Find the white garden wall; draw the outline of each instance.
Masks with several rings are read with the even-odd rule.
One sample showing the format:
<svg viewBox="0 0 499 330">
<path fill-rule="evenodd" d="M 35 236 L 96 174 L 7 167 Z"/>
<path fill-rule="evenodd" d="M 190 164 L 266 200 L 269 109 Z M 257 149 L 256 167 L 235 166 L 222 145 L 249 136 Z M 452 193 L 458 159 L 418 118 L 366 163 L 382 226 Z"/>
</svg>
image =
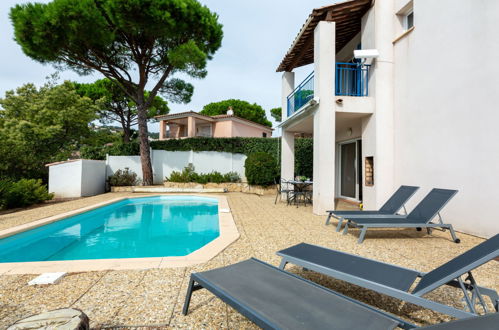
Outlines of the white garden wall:
<svg viewBox="0 0 499 330">
<path fill-rule="evenodd" d="M 214 152 L 174 151 L 152 150 L 151 156 L 153 168 L 154 184 L 162 184 L 165 178 L 169 176 L 174 171 L 180 171 L 191 163 L 194 167 L 197 173 L 209 173 L 213 171 L 217 171 L 223 174 L 230 172 L 237 172 L 245 182 L 244 169 L 245 155 L 222 152 Z M 117 170 L 128 168 L 137 174 L 140 180 L 142 177 L 142 171 L 139 156 L 108 156 L 107 163 L 107 176 L 114 174 Z"/>
<path fill-rule="evenodd" d="M 49 165 L 49 192 L 53 192 L 56 198 L 67 198 L 91 196 L 104 193 L 106 186 L 106 179 L 117 171 L 127 168 L 137 174 L 138 178 L 142 180 L 142 170 L 139 156 L 108 156 L 106 161 L 92 160 L 74 160 Z M 166 178 L 174 171 L 180 171 L 188 165 L 193 164 L 197 173 L 208 173 L 217 171 L 223 174 L 230 172 L 237 172 L 244 182 L 246 180 L 244 174 L 244 163 L 246 159 L 246 155 L 221 152 L 165 151 L 161 150 L 152 150 L 151 156 L 153 168 L 154 184 L 162 184 Z"/>
</svg>

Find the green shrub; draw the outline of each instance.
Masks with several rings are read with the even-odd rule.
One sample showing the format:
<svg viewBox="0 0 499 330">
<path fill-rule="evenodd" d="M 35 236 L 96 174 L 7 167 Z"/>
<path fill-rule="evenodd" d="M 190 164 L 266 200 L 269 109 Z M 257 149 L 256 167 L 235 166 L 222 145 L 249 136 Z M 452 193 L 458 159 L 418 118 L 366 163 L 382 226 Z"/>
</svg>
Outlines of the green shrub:
<svg viewBox="0 0 499 330">
<path fill-rule="evenodd" d="M 134 172 L 129 170 L 129 168 L 125 168 L 125 170 L 121 170 L 121 169 L 117 171 L 112 175 L 108 177 L 108 181 L 110 186 L 134 186 L 136 185 L 140 182 L 137 178 L 137 174 Z"/>
<path fill-rule="evenodd" d="M 263 152 L 257 152 L 249 155 L 245 162 L 245 174 L 247 178 L 249 184 L 266 186 L 274 184 L 275 180 L 278 176 L 278 172 L 277 163 L 276 159 L 270 154 Z"/>
<path fill-rule="evenodd" d="M 185 183 L 190 182 L 195 182 L 201 184 L 205 184 L 211 182 L 215 183 L 234 182 L 240 182 L 241 179 L 238 173 L 234 172 L 229 172 L 225 174 L 215 171 L 205 174 L 201 173 L 201 174 L 196 173 L 193 165 L 191 163 L 181 171 L 183 172 L 173 171 L 170 176 L 165 178 L 166 181 L 171 182 Z"/>
<path fill-rule="evenodd" d="M 209 174 L 208 174 L 210 182 L 216 183 L 220 183 L 224 182 L 224 175 L 216 171 L 214 171 Z"/>
<path fill-rule="evenodd" d="M 224 182 L 240 182 L 241 180 L 240 175 L 236 172 L 229 172 L 225 174 L 224 175 Z"/>
<path fill-rule="evenodd" d="M 47 186 L 43 184 L 40 179 L 22 179 L 15 182 L 14 181 L 4 180 L 0 181 L 0 208 L 11 209 L 9 208 L 23 207 L 39 203 L 53 198 L 53 194 L 48 193 Z"/>
</svg>

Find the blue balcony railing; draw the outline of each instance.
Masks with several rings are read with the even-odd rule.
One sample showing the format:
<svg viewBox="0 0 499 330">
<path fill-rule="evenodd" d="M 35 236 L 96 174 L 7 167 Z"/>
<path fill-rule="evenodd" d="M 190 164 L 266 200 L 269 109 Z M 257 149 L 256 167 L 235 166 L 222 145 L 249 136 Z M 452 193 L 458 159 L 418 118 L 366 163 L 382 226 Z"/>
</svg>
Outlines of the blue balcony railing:
<svg viewBox="0 0 499 330">
<path fill-rule="evenodd" d="M 349 63 L 337 62 L 335 72 L 335 95 L 340 96 L 358 96 L 356 97 L 368 96 L 368 89 L 369 65 L 365 65 L 358 63 Z M 314 97 L 314 73 L 312 72 L 303 82 L 299 84 L 291 94 L 287 98 L 287 111 L 288 117 L 298 110 Z"/>
<path fill-rule="evenodd" d="M 359 63 L 348 63 L 336 62 L 335 79 L 335 95 L 340 96 L 356 96 L 360 97 L 364 96 L 368 96 L 368 81 L 369 65 L 363 65 Z"/>
<path fill-rule="evenodd" d="M 314 74 L 312 71 L 303 82 L 298 85 L 295 89 L 287 98 L 287 111 L 288 117 L 292 115 L 295 111 L 299 109 L 303 106 L 314 97 Z"/>
</svg>

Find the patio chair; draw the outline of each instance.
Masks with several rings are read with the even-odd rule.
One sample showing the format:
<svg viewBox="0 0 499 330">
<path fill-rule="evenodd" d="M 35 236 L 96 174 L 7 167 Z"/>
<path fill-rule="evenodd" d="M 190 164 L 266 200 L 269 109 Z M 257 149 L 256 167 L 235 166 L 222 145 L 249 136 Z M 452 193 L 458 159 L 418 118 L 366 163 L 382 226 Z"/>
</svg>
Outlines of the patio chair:
<svg viewBox="0 0 499 330">
<path fill-rule="evenodd" d="M 281 200 L 282 200 L 282 194 L 286 194 L 286 200 L 289 205 L 290 193 L 292 193 L 292 189 L 289 187 L 289 183 L 285 180 L 281 178 L 277 183 L 275 180 L 277 187 L 277 192 L 274 205 L 275 204 L 276 204 L 278 199 Z"/>
<path fill-rule="evenodd" d="M 249 259 L 232 265 L 199 273 L 192 273 L 183 309 L 183 315 L 187 314 L 193 290 L 206 289 L 263 329 L 393 329 L 398 326 L 407 329 L 415 328 L 414 325 L 397 317 L 318 285 L 314 283 L 255 259 Z"/>
<path fill-rule="evenodd" d="M 473 270 L 499 256 L 499 233 L 493 237 L 427 273 L 390 264 L 318 246 L 302 243 L 278 252 L 282 259 L 280 266 L 283 271 L 288 262 L 305 268 L 382 294 L 459 318 L 467 318 L 478 314 L 476 308 L 477 304 L 481 305 L 485 313 L 489 312 L 484 298 L 489 297 L 496 312 L 499 308 L 499 296 L 495 290 L 478 286 L 472 274 Z M 467 310 L 459 309 L 422 297 L 426 294 L 444 285 L 448 285 L 463 290 Z M 417 278 L 421 279 L 416 284 Z"/>
<path fill-rule="evenodd" d="M 420 187 L 414 186 L 409 186 L 401 185 L 398 189 L 385 203 L 379 210 L 362 210 L 340 211 L 332 210 L 328 211 L 328 216 L 326 221 L 326 225 L 329 224 L 332 217 L 336 218 L 339 221 L 336 230 L 338 232 L 341 228 L 342 223 L 344 219 L 350 216 L 357 216 L 380 215 L 395 215 L 403 207 L 406 215 L 405 203 L 410 199 L 419 188 Z"/>
<path fill-rule="evenodd" d="M 407 216 L 382 215 L 369 217 L 348 217 L 342 234 L 347 234 L 349 227 L 357 227 L 362 229 L 357 243 L 362 243 L 369 228 L 417 228 L 418 231 L 422 228 L 427 228 L 428 234 L 431 234 L 432 228 L 436 228 L 449 229 L 454 243 L 460 243 L 451 224 L 444 224 L 440 212 L 458 191 L 456 190 L 441 189 L 433 188 L 425 197 Z M 438 214 L 438 223 L 431 222 Z"/>
</svg>

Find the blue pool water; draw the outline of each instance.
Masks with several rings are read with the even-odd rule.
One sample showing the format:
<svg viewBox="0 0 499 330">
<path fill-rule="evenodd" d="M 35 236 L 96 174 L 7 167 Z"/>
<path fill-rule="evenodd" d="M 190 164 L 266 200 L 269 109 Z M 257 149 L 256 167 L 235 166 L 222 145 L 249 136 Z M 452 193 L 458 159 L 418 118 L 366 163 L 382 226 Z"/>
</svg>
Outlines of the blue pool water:
<svg viewBox="0 0 499 330">
<path fill-rule="evenodd" d="M 127 199 L 24 232 L 0 240 L 0 262 L 15 262 L 96 259 L 176 256 L 184 256 L 202 247 L 219 236 L 218 199 L 188 196 L 156 196 L 150 197 Z"/>
</svg>

